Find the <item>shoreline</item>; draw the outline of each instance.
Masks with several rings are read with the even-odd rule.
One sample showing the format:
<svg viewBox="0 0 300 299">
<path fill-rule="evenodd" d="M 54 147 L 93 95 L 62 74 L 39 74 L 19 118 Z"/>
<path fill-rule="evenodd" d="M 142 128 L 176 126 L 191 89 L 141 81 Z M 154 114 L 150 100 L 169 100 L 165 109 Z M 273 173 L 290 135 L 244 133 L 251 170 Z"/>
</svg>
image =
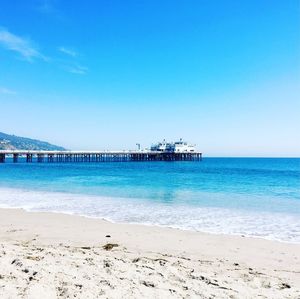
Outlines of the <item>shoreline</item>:
<svg viewBox="0 0 300 299">
<path fill-rule="evenodd" d="M 61 287 L 65 292 L 62 298 L 75 295 L 79 298 L 105 298 L 110 297 L 137 298 L 170 297 L 177 298 L 197 296 L 204 299 L 214 295 L 220 298 L 252 298 L 258 295 L 275 298 L 295 298 L 300 295 L 300 244 L 296 244 L 267 240 L 260 238 L 213 234 L 152 226 L 113 223 L 106 220 L 49 212 L 28 212 L 21 209 L 4 209 L 0 208 L 0 298 L 9 298 L 8 294 L 24 299 L 29 293 L 31 298 L 37 298 L 48 294 L 59 294 Z M 102 249 L 106 244 L 113 244 L 111 250 Z M 19 261 L 19 266 L 15 265 L 14 259 Z M 31 275 L 26 275 L 26 268 Z M 37 272 L 33 277 L 32 271 Z M 71 277 L 65 273 L 72 273 Z M 77 283 L 83 287 L 76 287 Z M 57 298 L 52 296 L 44 298 Z M 65 286 L 60 286 L 63 281 Z M 24 290 L 19 294 L 20 289 Z"/>
<path fill-rule="evenodd" d="M 172 228 L 187 231 L 199 232 L 217 235 L 242 236 L 248 238 L 256 238 L 293 244 L 300 244 L 300 235 L 296 233 L 300 228 L 300 220 L 295 215 L 282 212 L 269 212 L 253 210 L 246 211 L 245 209 L 205 206 L 173 205 L 168 205 L 164 203 L 156 203 L 155 207 L 151 202 L 119 197 L 100 196 L 95 194 L 87 194 L 42 190 L 35 190 L 20 188 L 4 187 L 0 187 L 0 191 L 2 196 L 0 208 L 15 209 L 23 209 L 29 212 L 46 212 L 86 217 L 93 219 L 102 219 L 113 223 L 151 226 L 163 228 Z M 188 218 L 188 222 L 183 220 Z"/>
<path fill-rule="evenodd" d="M 172 226 L 166 226 L 158 224 L 145 223 L 125 222 L 120 222 L 109 219 L 106 218 L 82 214 L 77 214 L 73 212 L 61 211 L 57 211 L 53 210 L 53 211 L 28 210 L 24 208 L 20 207 L 11 207 L 7 206 L 7 207 L 0 206 L 0 210 L 20 210 L 26 213 L 51 214 L 56 214 L 61 215 L 72 216 L 107 222 L 112 224 L 123 225 L 149 227 L 165 229 L 178 230 L 184 232 L 190 232 L 202 234 L 206 235 L 225 236 L 231 237 L 246 238 L 262 240 L 273 242 L 277 242 L 287 244 L 296 245 L 300 246 L 300 242 L 287 241 L 278 239 L 274 239 L 260 236 L 243 234 L 235 233 L 237 234 L 231 233 L 226 233 L 212 232 L 199 230 L 195 230 L 191 229 Z"/>
</svg>

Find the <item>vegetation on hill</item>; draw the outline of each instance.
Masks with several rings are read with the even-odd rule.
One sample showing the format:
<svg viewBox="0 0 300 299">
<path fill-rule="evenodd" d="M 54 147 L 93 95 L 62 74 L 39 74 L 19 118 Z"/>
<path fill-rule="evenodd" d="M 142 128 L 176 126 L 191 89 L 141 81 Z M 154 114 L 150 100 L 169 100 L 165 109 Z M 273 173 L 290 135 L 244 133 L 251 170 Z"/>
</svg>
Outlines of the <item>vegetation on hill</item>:
<svg viewBox="0 0 300 299">
<path fill-rule="evenodd" d="M 11 135 L 0 132 L 0 150 L 20 149 L 21 150 L 65 150 L 65 148 L 51 144 L 47 142 L 28 138 Z"/>
</svg>

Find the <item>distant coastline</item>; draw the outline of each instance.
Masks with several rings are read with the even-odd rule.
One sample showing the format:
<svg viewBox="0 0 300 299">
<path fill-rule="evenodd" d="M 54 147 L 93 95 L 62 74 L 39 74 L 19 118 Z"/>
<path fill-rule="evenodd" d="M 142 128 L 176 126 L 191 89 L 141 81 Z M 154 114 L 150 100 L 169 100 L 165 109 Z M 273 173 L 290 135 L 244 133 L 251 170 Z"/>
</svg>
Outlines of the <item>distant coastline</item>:
<svg viewBox="0 0 300 299">
<path fill-rule="evenodd" d="M 64 147 L 51 144 L 51 143 L 44 141 L 23 137 L 12 135 L 0 132 L 0 150 L 66 150 Z"/>
</svg>

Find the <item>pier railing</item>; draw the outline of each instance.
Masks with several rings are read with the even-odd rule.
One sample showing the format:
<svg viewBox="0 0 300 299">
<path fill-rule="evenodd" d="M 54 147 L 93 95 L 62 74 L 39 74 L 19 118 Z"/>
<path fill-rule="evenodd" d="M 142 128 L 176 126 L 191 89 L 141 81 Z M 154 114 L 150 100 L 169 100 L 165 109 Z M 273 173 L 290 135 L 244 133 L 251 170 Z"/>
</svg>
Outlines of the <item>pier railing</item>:
<svg viewBox="0 0 300 299">
<path fill-rule="evenodd" d="M 8 157 L 12 157 L 12 162 L 17 163 L 20 157 L 24 157 L 27 163 L 36 162 L 40 163 L 45 162 L 51 163 L 84 162 L 119 162 L 142 161 L 202 161 L 202 153 L 198 152 L 171 152 L 149 151 L 51 151 L 21 150 L 0 150 L 0 163 L 4 163 Z"/>
</svg>

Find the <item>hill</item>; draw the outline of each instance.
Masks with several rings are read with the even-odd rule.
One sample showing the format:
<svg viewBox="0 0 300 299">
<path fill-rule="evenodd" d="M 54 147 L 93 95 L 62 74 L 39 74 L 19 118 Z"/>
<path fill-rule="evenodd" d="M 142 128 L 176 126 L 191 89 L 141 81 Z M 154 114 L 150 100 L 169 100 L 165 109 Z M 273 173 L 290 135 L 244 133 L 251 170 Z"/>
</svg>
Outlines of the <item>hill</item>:
<svg viewBox="0 0 300 299">
<path fill-rule="evenodd" d="M 33 139 L 11 135 L 0 132 L 0 150 L 20 149 L 21 150 L 66 150 L 63 147 L 51 144 L 47 142 L 34 139 Z"/>
</svg>

